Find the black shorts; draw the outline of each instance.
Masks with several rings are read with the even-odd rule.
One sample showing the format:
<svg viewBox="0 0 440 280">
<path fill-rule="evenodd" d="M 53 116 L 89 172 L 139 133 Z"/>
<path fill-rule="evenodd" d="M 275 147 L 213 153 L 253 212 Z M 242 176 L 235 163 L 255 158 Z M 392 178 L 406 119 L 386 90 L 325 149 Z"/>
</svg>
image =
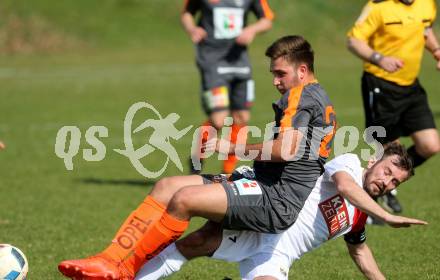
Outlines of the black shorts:
<svg viewBox="0 0 440 280">
<path fill-rule="evenodd" d="M 364 109 L 366 121 L 366 127 L 375 126 L 381 126 L 385 128 L 386 132 L 386 137 L 374 137 L 381 143 L 388 143 L 397 139 L 402 136 L 408 136 L 415 132 L 425 129 L 436 128 L 433 116 L 428 103 L 426 92 L 417 79 L 413 85 L 407 86 L 400 86 L 396 84 L 377 77 L 364 71 L 362 78 L 362 93 Z"/>
<path fill-rule="evenodd" d="M 255 97 L 254 82 L 249 75 L 224 74 L 218 73 L 218 67 L 212 66 L 203 68 L 199 66 L 199 70 L 202 78 L 202 83 L 201 100 L 204 111 L 208 115 L 214 112 L 225 110 L 247 110 L 251 108 Z"/>
<path fill-rule="evenodd" d="M 278 185 L 267 185 L 259 181 L 244 178 L 233 181 L 227 181 L 225 176 L 219 175 L 202 175 L 205 184 L 216 183 L 221 183 L 226 191 L 228 207 L 222 224 L 224 229 L 241 230 L 250 230 L 258 232 L 271 233 L 279 233 L 284 231 L 290 227 L 296 220 L 299 213 L 284 203 L 286 199 L 285 197 L 280 197 L 275 190 Z"/>
</svg>

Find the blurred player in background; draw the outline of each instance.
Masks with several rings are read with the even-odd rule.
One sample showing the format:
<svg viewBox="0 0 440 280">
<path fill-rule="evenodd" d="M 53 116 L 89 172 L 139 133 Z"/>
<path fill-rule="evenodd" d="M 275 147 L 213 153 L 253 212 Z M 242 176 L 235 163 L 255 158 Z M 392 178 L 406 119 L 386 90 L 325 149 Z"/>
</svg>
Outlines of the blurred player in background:
<svg viewBox="0 0 440 280">
<path fill-rule="evenodd" d="M 381 160 L 370 159 L 367 169 L 363 169 L 357 156 L 353 154 L 345 154 L 337 157 L 326 164 L 324 173 L 318 180 L 299 215 L 296 223 L 282 234 L 267 234 L 245 231 L 223 230 L 220 225 L 209 222 L 199 230 L 169 246 L 164 251 L 142 267 L 137 275 L 136 280 L 153 280 L 168 276 L 179 270 L 186 261 L 201 256 L 210 256 L 215 259 L 238 262 L 242 279 L 287 280 L 290 266 L 304 254 L 337 237 L 344 236 L 350 256 L 367 279 L 385 279 L 377 264 L 373 255 L 366 243 L 365 224 L 367 216 L 365 213 L 372 214 L 386 222 L 391 215 L 374 202 L 371 198 L 381 196 L 393 189 L 412 175 L 412 162 L 403 146 L 393 142 L 385 150 Z M 423 221 L 402 218 L 399 223 L 388 223 L 394 227 L 406 227 L 412 224 L 427 224 Z M 374 205 L 374 214 L 362 208 L 362 204 Z M 356 198 L 356 193 L 361 195 Z"/>
<path fill-rule="evenodd" d="M 246 130 L 240 133 L 243 139 L 236 139 L 241 128 L 245 129 L 250 117 L 250 109 L 254 100 L 254 82 L 251 76 L 251 67 L 248 55 L 247 48 L 257 34 L 269 30 L 272 26 L 274 15 L 266 0 L 186 0 L 181 18 L 182 25 L 196 47 L 196 61 L 201 77 L 201 98 L 204 111 L 208 115 L 208 119 L 201 126 L 211 126 L 219 131 L 224 125 L 225 118 L 231 115 L 233 119 L 230 136 L 231 143 L 245 143 Z M 207 140 L 207 134 L 201 129 L 198 147 L 193 147 L 190 164 L 192 174 L 200 174 L 201 165 L 194 165 L 194 161 L 200 162 L 200 145 Z M 223 172 L 230 174 L 235 167 L 237 159 L 234 155 L 230 155 L 223 163 Z M 251 11 L 256 15 L 257 21 L 248 25 L 248 15 Z M 195 17 L 199 13 L 198 24 L 195 23 Z"/>
<path fill-rule="evenodd" d="M 374 0 L 367 3 L 354 26 L 348 33 L 348 49 L 364 61 L 364 72 L 362 78 L 362 94 L 366 120 L 366 127 L 373 126 L 383 126 L 386 130 L 386 136 L 376 136 L 377 140 L 384 144 L 396 141 L 402 136 L 410 136 L 415 144 L 408 149 L 415 168 L 440 151 L 440 141 L 432 113 L 429 106 L 426 93 L 417 78 L 419 73 L 424 47 L 429 51 L 437 62 L 437 69 L 440 70 L 440 46 L 432 28 L 436 15 L 436 5 L 434 0 Z M 391 193 L 384 198 L 386 206 L 396 213 L 402 212 L 402 208 L 396 197 Z"/>
</svg>

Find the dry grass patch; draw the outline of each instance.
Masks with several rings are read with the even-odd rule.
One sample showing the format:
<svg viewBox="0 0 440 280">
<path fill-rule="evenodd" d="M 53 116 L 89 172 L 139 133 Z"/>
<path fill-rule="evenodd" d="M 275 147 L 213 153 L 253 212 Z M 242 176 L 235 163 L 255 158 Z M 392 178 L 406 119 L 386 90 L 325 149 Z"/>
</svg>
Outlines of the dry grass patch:
<svg viewBox="0 0 440 280">
<path fill-rule="evenodd" d="M 85 43 L 75 37 L 60 30 L 44 19 L 42 17 L 34 15 L 27 18 L 23 18 L 16 15 L 7 16 L 4 24 L 0 28 L 0 53 L 11 54 L 49 53 L 66 51 L 65 50 L 81 48 L 85 47 Z"/>
</svg>

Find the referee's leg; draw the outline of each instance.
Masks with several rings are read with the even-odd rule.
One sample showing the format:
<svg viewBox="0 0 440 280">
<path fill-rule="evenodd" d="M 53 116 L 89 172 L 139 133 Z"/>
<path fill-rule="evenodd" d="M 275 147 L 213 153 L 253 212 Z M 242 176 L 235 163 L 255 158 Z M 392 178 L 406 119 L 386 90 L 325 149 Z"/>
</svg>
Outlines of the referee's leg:
<svg viewBox="0 0 440 280">
<path fill-rule="evenodd" d="M 425 129 L 412 133 L 411 137 L 415 145 L 408 151 L 413 158 L 414 163 L 414 167 L 421 165 L 425 161 L 434 155 L 440 152 L 440 138 L 437 129 L 433 128 L 428 128 L 430 129 Z"/>
</svg>

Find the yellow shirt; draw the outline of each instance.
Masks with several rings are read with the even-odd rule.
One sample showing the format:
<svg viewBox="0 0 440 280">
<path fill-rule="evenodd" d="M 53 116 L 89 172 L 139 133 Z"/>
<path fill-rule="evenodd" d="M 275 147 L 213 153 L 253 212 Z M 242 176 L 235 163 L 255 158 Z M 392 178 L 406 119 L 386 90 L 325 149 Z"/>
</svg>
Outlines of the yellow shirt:
<svg viewBox="0 0 440 280">
<path fill-rule="evenodd" d="M 415 80 L 419 73 L 425 42 L 424 32 L 426 28 L 432 25 L 436 16 L 436 6 L 434 0 L 415 0 L 413 4 L 408 6 L 396 0 L 375 0 L 369 2 L 364 8 L 354 27 L 348 32 L 348 36 L 364 41 L 377 52 L 385 56 L 392 56 L 403 60 L 404 64 L 403 68 L 393 73 L 389 73 L 373 64 L 366 62 L 364 64 L 364 70 L 376 76 L 403 86 L 411 85 Z"/>
</svg>

